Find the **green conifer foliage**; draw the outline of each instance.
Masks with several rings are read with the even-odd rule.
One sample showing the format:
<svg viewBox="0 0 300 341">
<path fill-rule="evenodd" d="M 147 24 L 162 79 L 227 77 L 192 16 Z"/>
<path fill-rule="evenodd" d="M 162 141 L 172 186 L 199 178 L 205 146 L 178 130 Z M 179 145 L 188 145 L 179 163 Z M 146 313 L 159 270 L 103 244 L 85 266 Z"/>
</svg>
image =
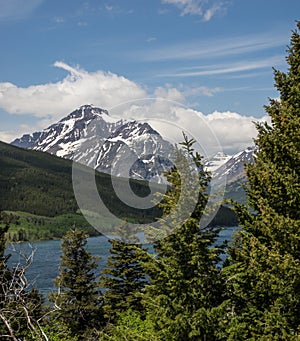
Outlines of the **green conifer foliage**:
<svg viewBox="0 0 300 341">
<path fill-rule="evenodd" d="M 150 274 L 150 284 L 147 289 L 144 301 L 156 329 L 162 340 L 215 340 L 217 317 L 217 308 L 222 300 L 222 282 L 218 266 L 220 250 L 214 244 L 219 230 L 209 227 L 200 227 L 200 222 L 208 197 L 206 191 L 211 176 L 203 169 L 200 155 L 193 150 L 194 140 L 189 140 L 185 134 L 181 149 L 177 149 L 175 159 L 175 166 L 166 174 L 171 186 L 163 198 L 163 204 L 164 214 L 162 220 L 162 225 L 170 223 L 169 218 L 165 220 L 166 215 L 173 215 L 172 211 L 176 208 L 172 225 L 176 227 L 171 234 L 155 243 L 155 254 L 147 266 Z M 190 217 L 189 216 L 182 225 L 174 220 L 178 217 L 178 209 L 183 211 L 195 198 L 195 207 Z M 190 182 L 186 188 L 182 188 L 181 179 L 185 176 Z M 193 170 L 181 166 L 189 164 L 188 160 L 192 160 L 194 166 Z M 183 194 L 184 198 L 178 207 L 178 198 Z M 188 172 L 194 172 L 194 176 L 190 176 Z M 196 198 L 192 197 L 197 192 Z"/>
<path fill-rule="evenodd" d="M 99 291 L 99 284 L 96 278 L 95 270 L 97 267 L 96 259 L 86 250 L 87 236 L 83 231 L 74 229 L 68 232 L 64 238 L 62 244 L 62 249 L 61 264 L 59 276 L 55 279 L 55 284 L 58 288 L 58 292 L 49 297 L 55 303 L 56 311 L 54 315 L 62 325 L 66 325 L 73 335 L 82 337 L 85 332 L 98 327 L 102 324 L 103 320 L 101 304 L 101 294 Z"/>
<path fill-rule="evenodd" d="M 223 272 L 227 274 L 228 291 L 231 296 L 230 304 L 224 318 L 227 330 L 226 339 L 231 340 L 291 340 L 300 338 L 300 132 L 300 22 L 297 29 L 292 34 L 287 58 L 288 68 L 287 74 L 274 69 L 275 85 L 280 94 L 280 99 L 271 99 L 269 105 L 265 107 L 271 119 L 271 124 L 257 124 L 258 136 L 255 142 L 258 147 L 253 165 L 246 165 L 246 171 L 249 183 L 247 191 L 250 211 L 241 206 L 236 206 L 242 229 L 236 237 L 234 243 L 229 251 L 230 257 L 230 264 Z"/>
<path fill-rule="evenodd" d="M 108 241 L 112 244 L 110 250 L 111 255 L 107 261 L 107 267 L 102 270 L 101 282 L 101 286 L 106 289 L 103 298 L 104 303 L 103 308 L 106 318 L 113 323 L 119 315 L 130 309 L 138 313 L 143 314 L 144 309 L 141 302 L 141 294 L 145 286 L 148 282 L 145 271 L 142 266 L 148 257 L 147 250 L 142 248 L 142 244 L 136 244 L 137 239 L 130 225 L 126 224 L 118 230 L 119 239 L 112 239 Z"/>
</svg>

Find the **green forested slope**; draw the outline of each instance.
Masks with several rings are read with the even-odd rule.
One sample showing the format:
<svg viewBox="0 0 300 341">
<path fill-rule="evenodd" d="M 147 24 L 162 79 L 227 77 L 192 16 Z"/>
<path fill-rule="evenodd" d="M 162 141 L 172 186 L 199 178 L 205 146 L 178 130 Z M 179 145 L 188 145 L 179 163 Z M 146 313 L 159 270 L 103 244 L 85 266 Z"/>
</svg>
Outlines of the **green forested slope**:
<svg viewBox="0 0 300 341">
<path fill-rule="evenodd" d="M 79 209 L 74 195 L 72 183 L 72 161 L 60 158 L 50 154 L 36 151 L 23 149 L 4 143 L 0 141 L 0 211 L 18 212 L 15 216 L 20 217 L 17 224 L 12 224 L 14 232 L 21 229 L 33 231 L 27 238 L 31 239 L 33 235 L 43 239 L 51 237 L 62 237 L 58 227 L 60 219 L 49 220 L 44 218 L 50 217 L 55 218 L 62 215 L 75 215 L 61 225 L 64 232 L 68 221 L 78 223 L 82 226 L 83 217 L 78 217 Z M 147 223 L 156 220 L 161 214 L 161 209 L 155 207 L 143 210 L 134 208 L 125 204 L 117 197 L 112 186 L 111 176 L 103 173 L 96 173 L 96 181 L 99 193 L 105 205 L 115 215 L 123 219 L 134 222 Z M 235 225 L 236 221 L 230 211 L 222 209 L 212 223 L 219 225 Z M 132 190 L 141 197 L 147 196 L 149 192 L 148 184 L 142 181 L 130 180 Z M 119 191 L 124 192 L 128 183 L 128 179 L 116 178 L 113 185 L 118 187 Z M 32 218 L 25 217 L 28 224 L 24 224 L 23 214 L 19 212 L 30 213 Z M 109 218 L 103 217 L 103 224 L 110 224 Z M 86 173 L 87 168 L 82 167 L 83 179 Z M 39 216 L 44 217 L 41 224 Z M 85 229 L 90 225 L 86 222 Z M 156 185 L 159 191 L 160 185 Z M 48 233 L 49 228 L 53 231 Z"/>
<path fill-rule="evenodd" d="M 2 142 L 0 142 L 0 210 L 5 211 L 22 211 L 41 216 L 50 217 L 78 212 L 78 206 L 74 195 L 72 183 L 72 161 L 63 159 L 46 153 L 18 148 Z M 160 215 L 160 211 L 156 207 L 146 210 L 135 209 L 124 204 L 118 199 L 113 190 L 110 176 L 102 173 L 97 173 L 96 177 L 96 181 L 100 196 L 105 204 L 115 215 L 132 221 L 145 222 L 153 221 L 156 217 Z M 131 180 L 131 188 L 140 196 L 146 196 L 149 191 L 148 185 L 144 182 Z M 121 189 L 127 185 L 127 179 L 118 178 L 117 185 Z"/>
<path fill-rule="evenodd" d="M 0 210 L 13 210 L 23 211 L 48 216 L 54 216 L 63 213 L 76 212 L 77 206 L 72 189 L 71 166 L 71 162 L 43 153 L 21 149 L 1 142 L 0 145 Z"/>
</svg>

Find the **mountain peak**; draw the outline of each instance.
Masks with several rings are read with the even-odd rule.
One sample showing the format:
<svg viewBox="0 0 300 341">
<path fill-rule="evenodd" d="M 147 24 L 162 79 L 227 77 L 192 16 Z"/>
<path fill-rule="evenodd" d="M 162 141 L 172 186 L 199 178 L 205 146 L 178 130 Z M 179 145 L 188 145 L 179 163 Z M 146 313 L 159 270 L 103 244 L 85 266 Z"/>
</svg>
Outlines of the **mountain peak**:
<svg viewBox="0 0 300 341">
<path fill-rule="evenodd" d="M 204 164 L 207 170 L 213 172 L 220 168 L 223 165 L 231 158 L 231 156 L 226 154 L 222 151 L 220 151 L 215 154 L 209 157 L 204 160 Z"/>
<path fill-rule="evenodd" d="M 113 117 L 108 114 L 108 111 L 94 106 L 90 104 L 86 104 L 79 107 L 58 122 L 32 136 L 26 135 L 12 142 L 13 145 L 51 153 L 61 157 L 74 160 L 101 171 L 120 176 L 127 176 L 149 180 L 154 178 L 161 182 L 161 174 L 170 167 L 170 163 L 169 158 L 171 157 L 172 145 L 163 139 L 158 132 L 151 127 L 148 123 L 131 120 L 127 120 Z"/>
<path fill-rule="evenodd" d="M 83 105 L 73 111 L 68 115 L 59 122 L 61 122 L 68 121 L 66 120 L 73 119 L 81 119 L 88 120 L 96 118 L 98 116 L 109 116 L 108 111 L 104 109 L 99 108 L 89 104 L 85 105 Z"/>
</svg>

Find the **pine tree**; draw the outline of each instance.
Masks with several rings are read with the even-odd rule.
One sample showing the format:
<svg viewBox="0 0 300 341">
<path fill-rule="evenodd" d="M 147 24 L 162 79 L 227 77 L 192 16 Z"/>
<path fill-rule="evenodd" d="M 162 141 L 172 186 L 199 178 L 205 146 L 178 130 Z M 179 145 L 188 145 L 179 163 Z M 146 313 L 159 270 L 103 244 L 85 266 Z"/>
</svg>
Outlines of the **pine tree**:
<svg viewBox="0 0 300 341">
<path fill-rule="evenodd" d="M 258 340 L 291 340 L 300 338 L 300 153 L 300 48 L 299 21 L 298 28 L 292 34 L 287 58 L 288 68 L 287 74 L 274 69 L 275 85 L 280 94 L 280 99 L 271 99 L 269 104 L 265 108 L 271 119 L 271 124 L 257 124 L 258 136 L 255 141 L 258 148 L 254 160 L 254 164 L 245 166 L 249 184 L 247 189 L 248 207 L 236 205 L 236 209 L 242 229 L 236 236 L 233 244 L 229 251 L 230 257 L 230 265 L 223 270 L 227 274 L 228 291 L 231 297 L 224 320 L 226 324 L 226 339 L 231 340 L 243 340 L 247 339 Z"/>
<path fill-rule="evenodd" d="M 165 228 L 164 224 L 173 226 L 173 233 L 164 238 L 157 241 L 154 246 L 155 254 L 148 266 L 150 281 L 144 301 L 157 330 L 162 340 L 215 340 L 215 336 L 217 309 L 222 300 L 222 282 L 218 266 L 220 250 L 214 244 L 219 231 L 213 228 L 200 226 L 200 220 L 203 214 L 208 199 L 207 188 L 211 177 L 203 168 L 200 155 L 193 150 L 194 140 L 189 140 L 185 134 L 181 149 L 176 148 L 175 165 L 167 174 L 167 179 L 171 186 L 164 196 L 162 202 L 164 213 L 161 221 L 163 230 Z M 182 216 L 195 199 L 195 207 L 190 217 L 186 219 L 184 223 L 180 225 L 178 217 Z M 181 183 L 183 177 L 190 179 L 188 184 L 184 189 Z M 186 167 L 191 163 L 186 160 L 191 160 L 194 168 Z M 198 193 L 194 199 L 192 193 Z"/>
<path fill-rule="evenodd" d="M 101 294 L 99 290 L 99 284 L 96 278 L 95 270 L 97 267 L 96 259 L 86 250 L 87 236 L 83 231 L 74 229 L 68 232 L 64 238 L 62 244 L 61 266 L 59 272 L 59 276 L 55 279 L 55 284 L 58 288 L 58 292 L 50 296 L 50 300 L 54 302 L 56 309 L 54 316 L 62 325 L 66 325 L 70 330 L 72 335 L 75 335 L 81 338 L 85 332 L 99 327 L 103 322 L 101 303 Z"/>
<path fill-rule="evenodd" d="M 107 267 L 102 270 L 101 282 L 101 286 L 106 289 L 103 298 L 103 309 L 105 313 L 105 317 L 111 322 L 115 322 L 118 316 L 129 309 L 138 313 L 143 314 L 144 309 L 141 302 L 141 294 L 145 286 L 148 282 L 145 271 L 142 265 L 148 257 L 147 250 L 142 248 L 142 244 L 136 243 L 138 241 L 130 225 L 126 224 L 117 230 L 121 239 L 112 239 L 108 241 L 112 244 L 110 250 L 111 255 L 107 261 Z"/>
</svg>

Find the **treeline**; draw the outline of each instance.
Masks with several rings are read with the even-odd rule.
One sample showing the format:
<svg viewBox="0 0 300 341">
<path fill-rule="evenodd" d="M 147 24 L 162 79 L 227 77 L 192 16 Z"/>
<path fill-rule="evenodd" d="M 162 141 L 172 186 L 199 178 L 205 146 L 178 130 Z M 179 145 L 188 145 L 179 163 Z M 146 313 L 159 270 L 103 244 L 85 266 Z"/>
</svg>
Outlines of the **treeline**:
<svg viewBox="0 0 300 341">
<path fill-rule="evenodd" d="M 33 214 L 52 217 L 63 214 L 70 213 L 76 213 L 78 210 L 78 205 L 74 195 L 72 179 L 72 161 L 63 159 L 50 154 L 36 151 L 22 149 L 0 142 L 0 210 L 29 212 Z M 151 222 L 162 214 L 161 210 L 156 207 L 142 210 L 126 205 L 119 199 L 114 190 L 112 182 L 124 193 L 127 187 L 127 179 L 118 178 L 113 180 L 110 175 L 97 172 L 95 178 L 100 197 L 112 213 L 117 216 L 132 221 L 142 223 Z M 146 182 L 134 180 L 130 180 L 130 184 L 133 191 L 139 196 L 143 197 L 149 194 L 149 187 Z M 81 168 L 83 177 L 90 177 L 91 170 L 83 166 Z"/>
<path fill-rule="evenodd" d="M 60 239 L 72 228 L 77 227 L 81 229 L 90 237 L 102 235 L 101 233 L 88 223 L 81 213 L 73 213 L 65 214 L 54 217 L 49 217 L 36 215 L 25 212 L 18 212 L 2 211 L 2 217 L 3 223 L 9 223 L 10 227 L 6 234 L 6 238 L 8 242 L 40 241 L 45 240 Z M 109 221 L 104 224 L 108 225 Z"/>
<path fill-rule="evenodd" d="M 229 245 L 221 245 L 217 243 L 218 228 L 199 225 L 208 201 L 207 187 L 211 178 L 201 165 L 201 158 L 193 149 L 193 141 L 184 136 L 184 141 L 176 151 L 176 165 L 166 175 L 171 185 L 160 204 L 163 214 L 160 220 L 160 229 L 147 229 L 147 236 L 153 243 L 154 253 L 149 253 L 137 239 L 133 225 L 127 223 L 119 232 L 119 239 L 111 240 L 110 256 L 100 278 L 96 277 L 96 260 L 86 249 L 86 236 L 82 231 L 72 230 L 65 236 L 62 245 L 61 265 L 55 283 L 57 290 L 48 297 L 52 305 L 47 307 L 36 289 L 29 290 L 24 275 L 31 258 L 26 257 L 24 265 L 10 270 L 4 255 L 6 224 L 0 230 L 0 334 L 2 340 L 62 340 L 66 341 L 85 340 L 130 340 L 171 341 L 202 340 L 300 340 L 300 165 L 300 22 L 297 30 L 293 32 L 287 58 L 288 73 L 275 70 L 275 83 L 280 95 L 280 100 L 271 99 L 266 111 L 270 115 L 272 124 L 262 123 L 257 124 L 258 135 L 256 142 L 258 149 L 254 162 L 245 166 L 248 179 L 247 196 L 247 205 L 235 204 L 235 210 L 239 219 L 240 228 Z M 185 213 L 192 207 L 192 211 L 186 219 Z M 226 261 L 221 261 L 225 253 Z M 182 178 L 186 181 L 183 187 Z"/>
<path fill-rule="evenodd" d="M 72 178 L 72 162 L 49 154 L 36 151 L 22 149 L 0 142 L 0 211 L 17 211 L 26 212 L 37 216 L 56 217 L 65 214 L 78 214 L 78 205 L 74 194 Z M 96 183 L 99 194 L 104 204 L 113 215 L 131 222 L 146 223 L 156 221 L 162 214 L 162 209 L 156 205 L 148 209 L 137 209 L 123 203 L 115 192 L 115 187 L 122 193 L 126 193 L 129 179 L 113 178 L 107 174 L 96 172 Z M 213 221 L 213 225 L 226 226 L 235 226 L 237 221 L 234 212 L 226 207 L 222 207 Z M 130 189 L 139 197 L 144 197 L 151 193 L 147 182 L 130 179 Z M 86 192 L 92 191 L 90 178 L 91 170 L 81 165 L 81 180 L 86 178 Z M 28 224 L 19 227 L 27 232 L 29 240 L 34 240 L 28 230 Z M 151 184 L 157 187 L 157 192 L 162 192 L 161 185 Z M 49 231 L 49 236 L 56 238 L 59 236 Z M 87 208 L 93 207 L 94 203 L 88 203 L 87 197 Z M 40 234 L 46 235 L 41 228 Z M 60 237 L 67 231 L 62 230 Z"/>
</svg>

